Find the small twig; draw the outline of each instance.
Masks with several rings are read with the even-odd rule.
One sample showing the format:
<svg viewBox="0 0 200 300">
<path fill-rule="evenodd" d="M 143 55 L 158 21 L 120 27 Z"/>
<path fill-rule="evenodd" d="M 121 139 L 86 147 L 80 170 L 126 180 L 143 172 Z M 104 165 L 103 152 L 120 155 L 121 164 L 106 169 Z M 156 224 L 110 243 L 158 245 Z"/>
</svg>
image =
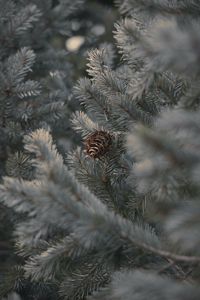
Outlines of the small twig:
<svg viewBox="0 0 200 300">
<path fill-rule="evenodd" d="M 160 250 L 155 248 L 144 243 L 142 243 L 135 241 L 131 241 L 135 243 L 135 245 L 153 253 L 161 256 L 172 260 L 175 261 L 181 261 L 189 263 L 200 263 L 200 257 L 198 256 L 191 256 L 181 255 L 169 252 L 170 251 Z"/>
<path fill-rule="evenodd" d="M 171 267 L 174 266 L 175 262 L 173 261 L 170 262 L 170 260 L 168 264 L 167 264 L 158 271 L 158 274 L 160 274 L 164 272 Z"/>
</svg>

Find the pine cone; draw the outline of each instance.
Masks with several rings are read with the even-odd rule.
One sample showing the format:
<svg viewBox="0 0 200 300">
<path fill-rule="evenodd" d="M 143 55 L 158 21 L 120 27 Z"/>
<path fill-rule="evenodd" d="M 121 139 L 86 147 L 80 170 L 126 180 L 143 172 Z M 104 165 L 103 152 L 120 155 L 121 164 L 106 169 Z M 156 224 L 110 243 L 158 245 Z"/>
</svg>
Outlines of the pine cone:
<svg viewBox="0 0 200 300">
<path fill-rule="evenodd" d="M 91 134 L 85 139 L 84 143 L 85 147 L 85 151 L 90 157 L 95 158 L 93 159 L 99 158 L 106 154 L 108 152 L 112 142 L 112 139 L 111 135 L 107 132 L 103 131 L 95 131 L 95 132 Z"/>
</svg>

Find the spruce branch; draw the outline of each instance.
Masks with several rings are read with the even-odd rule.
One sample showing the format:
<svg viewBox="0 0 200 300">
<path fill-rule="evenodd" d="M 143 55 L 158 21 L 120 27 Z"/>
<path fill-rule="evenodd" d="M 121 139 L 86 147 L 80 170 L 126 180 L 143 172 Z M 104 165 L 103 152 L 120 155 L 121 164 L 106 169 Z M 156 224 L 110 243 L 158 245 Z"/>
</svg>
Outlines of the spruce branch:
<svg viewBox="0 0 200 300">
<path fill-rule="evenodd" d="M 35 54 L 33 51 L 26 47 L 24 47 L 14 55 L 10 56 L 7 61 L 6 66 L 6 71 L 9 83 L 12 86 L 14 84 L 16 85 L 21 83 L 24 79 L 28 72 L 32 71 L 32 67 L 35 61 Z"/>
<path fill-rule="evenodd" d="M 23 8 L 14 16 L 11 19 L 8 26 L 8 33 L 6 33 L 10 36 L 15 36 L 20 35 L 34 26 L 33 23 L 37 22 L 42 15 L 42 14 L 36 5 L 30 4 Z"/>
<path fill-rule="evenodd" d="M 102 299 L 111 300 L 111 299 L 118 300 L 126 299 L 128 300 L 132 300 L 134 294 L 134 299 L 140 299 L 145 300 L 149 296 L 156 300 L 164 299 L 169 300 L 173 298 L 175 299 L 182 300 L 182 299 L 187 300 L 191 299 L 198 300 L 200 292 L 198 286 L 185 285 L 181 283 L 175 282 L 169 279 L 164 276 L 157 275 L 156 273 L 144 271 L 130 271 L 126 270 L 121 272 L 116 272 L 113 276 L 112 280 L 109 286 L 101 290 L 102 291 L 91 297 L 88 297 L 88 299 L 98 300 Z"/>
<path fill-rule="evenodd" d="M 120 12 L 124 14 L 128 13 L 130 14 L 135 12 L 133 11 L 147 11 L 149 14 L 158 13 L 164 14 L 167 13 L 171 15 L 190 14 L 195 15 L 199 12 L 199 8 L 200 9 L 198 0 L 191 0 L 193 1 L 189 2 L 186 0 L 181 1 L 175 0 L 170 1 L 168 0 L 119 0 L 115 0 L 116 4 L 119 5 Z"/>
</svg>

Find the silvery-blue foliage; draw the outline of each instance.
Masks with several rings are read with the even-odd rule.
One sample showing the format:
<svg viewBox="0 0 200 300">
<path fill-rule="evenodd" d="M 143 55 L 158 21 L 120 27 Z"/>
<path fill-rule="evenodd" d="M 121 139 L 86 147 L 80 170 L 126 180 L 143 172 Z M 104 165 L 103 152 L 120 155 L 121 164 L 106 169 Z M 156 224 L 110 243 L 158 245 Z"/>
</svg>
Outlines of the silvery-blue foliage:
<svg viewBox="0 0 200 300">
<path fill-rule="evenodd" d="M 64 158 L 57 150 L 49 129 L 38 129 L 26 135 L 24 139 L 25 151 L 30 157 L 30 163 L 34 168 L 34 180 L 5 177 L 0 189 L 0 193 L 3 203 L 17 212 L 22 217 L 15 230 L 18 253 L 25 258 L 25 263 L 20 268 L 23 280 L 31 280 L 36 287 L 43 281 L 46 288 L 49 284 L 64 299 L 74 300 L 81 299 L 131 300 L 156 299 L 195 300 L 199 299 L 200 258 L 199 253 L 200 238 L 199 173 L 200 167 L 199 76 L 199 56 L 200 42 L 199 38 L 200 10 L 200 1 L 138 0 L 117 0 L 116 2 L 124 18 L 115 25 L 114 35 L 116 47 L 108 43 L 97 49 L 90 51 L 88 55 L 88 78 L 81 78 L 74 88 L 73 96 L 77 98 L 82 108 L 74 113 L 71 118 L 71 124 L 84 142 L 95 132 L 106 132 L 111 137 L 112 143 L 102 156 L 95 159 L 87 156 L 83 148 L 79 146 Z M 97 140 L 89 145 L 95 149 L 105 146 L 102 141 Z"/>
</svg>

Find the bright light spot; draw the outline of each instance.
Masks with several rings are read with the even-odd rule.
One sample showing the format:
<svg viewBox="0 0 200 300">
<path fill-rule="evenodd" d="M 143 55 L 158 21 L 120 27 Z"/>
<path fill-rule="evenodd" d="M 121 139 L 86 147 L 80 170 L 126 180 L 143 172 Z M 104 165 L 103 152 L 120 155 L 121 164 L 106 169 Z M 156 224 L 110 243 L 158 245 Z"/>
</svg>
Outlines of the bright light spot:
<svg viewBox="0 0 200 300">
<path fill-rule="evenodd" d="M 80 22 L 74 21 L 72 21 L 72 25 L 70 26 L 72 26 L 72 30 L 75 31 L 79 30 L 81 25 L 80 26 Z"/>
<path fill-rule="evenodd" d="M 67 40 L 65 46 L 66 44 L 66 49 L 71 52 L 75 52 L 75 51 L 79 50 L 80 47 L 84 44 L 85 40 L 86 39 L 82 36 L 76 36 L 72 37 L 68 39 Z"/>
<path fill-rule="evenodd" d="M 95 25 L 92 29 L 91 31 L 96 35 L 99 36 L 105 33 L 105 27 L 103 25 L 99 24 L 100 25 Z"/>
</svg>

